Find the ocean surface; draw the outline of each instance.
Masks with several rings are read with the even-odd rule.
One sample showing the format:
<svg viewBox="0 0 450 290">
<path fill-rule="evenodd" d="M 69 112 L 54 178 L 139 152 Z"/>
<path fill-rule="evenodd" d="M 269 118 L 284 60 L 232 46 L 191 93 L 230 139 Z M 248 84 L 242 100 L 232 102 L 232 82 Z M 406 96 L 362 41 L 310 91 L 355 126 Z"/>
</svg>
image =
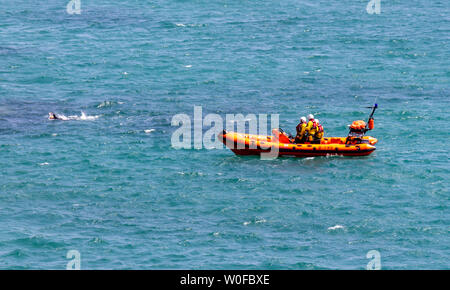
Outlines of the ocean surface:
<svg viewBox="0 0 450 290">
<path fill-rule="evenodd" d="M 379 251 L 382 269 L 450 269 L 449 153 L 450 133 L 450 4 L 443 0 L 381 1 L 381 14 L 370 14 L 365 10 L 369 0 L 218 1 L 214 0 L 144 1 L 81 0 L 81 14 L 67 14 L 67 1 L 0 1 L 0 269 L 66 269 L 68 250 L 79 251 L 81 269 L 366 269 L 368 251 Z M 186 114 L 193 118 L 194 106 L 200 106 L 205 114 L 279 114 L 280 127 L 292 134 L 300 116 L 312 113 L 321 121 L 328 136 L 345 136 L 352 120 L 366 119 L 375 100 L 379 105 L 371 135 L 379 139 L 376 152 L 368 157 L 283 158 L 264 161 L 257 157 L 238 157 L 227 149 L 176 149 L 171 146 L 171 134 L 178 128 L 170 123 L 175 114 Z M 49 121 L 46 116 L 50 111 L 70 117 L 69 121 Z"/>
</svg>

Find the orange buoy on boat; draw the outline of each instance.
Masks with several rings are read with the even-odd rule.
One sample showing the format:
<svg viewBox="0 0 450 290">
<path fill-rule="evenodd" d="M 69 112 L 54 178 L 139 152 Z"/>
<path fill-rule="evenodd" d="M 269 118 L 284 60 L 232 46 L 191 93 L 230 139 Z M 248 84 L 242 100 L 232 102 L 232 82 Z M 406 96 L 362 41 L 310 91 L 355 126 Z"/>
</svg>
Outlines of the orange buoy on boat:
<svg viewBox="0 0 450 290">
<path fill-rule="evenodd" d="M 369 129 L 369 130 L 373 130 L 374 128 L 374 120 L 372 117 L 369 121 L 368 125 Z"/>
</svg>

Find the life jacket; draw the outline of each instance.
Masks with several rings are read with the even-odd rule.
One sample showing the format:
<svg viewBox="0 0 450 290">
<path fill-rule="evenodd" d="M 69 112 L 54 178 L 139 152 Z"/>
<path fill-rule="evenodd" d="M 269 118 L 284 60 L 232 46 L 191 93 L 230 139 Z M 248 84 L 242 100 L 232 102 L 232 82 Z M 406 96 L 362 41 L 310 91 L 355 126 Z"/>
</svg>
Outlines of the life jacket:
<svg viewBox="0 0 450 290">
<path fill-rule="evenodd" d="M 297 134 L 297 136 L 301 136 L 300 137 L 305 134 L 307 123 L 299 123 L 296 128 Z"/>
<path fill-rule="evenodd" d="M 318 124 L 317 127 L 317 131 L 318 133 L 322 133 L 324 130 L 322 125 L 320 124 Z"/>
<path fill-rule="evenodd" d="M 317 128 L 317 132 L 315 134 L 315 138 L 320 139 L 322 139 L 324 135 L 324 130 L 322 125 L 320 124 L 318 124 Z"/>
<path fill-rule="evenodd" d="M 309 127 L 309 133 L 310 135 L 314 135 L 315 134 L 317 130 L 318 124 L 315 120 L 310 120 L 307 127 Z"/>
</svg>

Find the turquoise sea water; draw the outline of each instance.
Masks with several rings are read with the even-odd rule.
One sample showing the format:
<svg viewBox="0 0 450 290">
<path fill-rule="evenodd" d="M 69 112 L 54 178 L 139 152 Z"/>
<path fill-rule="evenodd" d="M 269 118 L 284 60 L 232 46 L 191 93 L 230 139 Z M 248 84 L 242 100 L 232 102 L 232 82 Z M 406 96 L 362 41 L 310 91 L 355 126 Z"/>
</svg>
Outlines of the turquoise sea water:
<svg viewBox="0 0 450 290">
<path fill-rule="evenodd" d="M 369 250 L 380 251 L 382 269 L 450 269 L 449 158 L 450 6 L 447 0 L 381 1 L 381 14 L 366 13 L 367 0 L 249 1 L 143 1 L 81 0 L 81 14 L 68 15 L 65 1 L 0 1 L 0 269 L 66 269 L 68 250 L 81 252 L 81 269 L 364 269 L 370 260 L 365 257 Z M 300 116 L 313 112 L 325 126 L 326 135 L 345 136 L 351 120 L 366 119 L 375 97 L 380 107 L 375 116 L 375 130 L 370 133 L 379 139 L 376 152 L 368 157 L 353 158 L 333 157 L 263 161 L 254 157 L 237 157 L 228 150 L 176 150 L 171 147 L 172 117 L 180 112 L 192 116 L 194 105 L 202 107 L 205 114 L 280 113 L 280 126 L 292 133 Z M 95 120 L 47 121 L 48 111 L 68 115 L 98 116 Z"/>
</svg>

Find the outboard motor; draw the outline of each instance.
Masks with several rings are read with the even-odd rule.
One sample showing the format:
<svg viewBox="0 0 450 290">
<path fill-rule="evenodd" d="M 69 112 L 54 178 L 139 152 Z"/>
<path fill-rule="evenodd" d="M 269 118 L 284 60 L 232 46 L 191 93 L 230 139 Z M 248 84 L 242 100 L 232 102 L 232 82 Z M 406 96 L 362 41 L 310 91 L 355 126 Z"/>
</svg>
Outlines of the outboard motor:
<svg viewBox="0 0 450 290">
<path fill-rule="evenodd" d="M 374 121 L 373 116 L 375 112 L 375 111 L 378 107 L 378 104 L 373 104 L 375 105 L 371 107 L 367 107 L 372 109 L 372 111 L 369 117 L 368 123 L 362 120 L 358 120 L 353 122 L 350 126 L 350 130 L 346 140 L 346 144 L 358 144 L 362 143 L 362 139 L 367 131 L 374 129 Z"/>
<path fill-rule="evenodd" d="M 365 122 L 361 120 L 358 120 L 353 122 L 350 126 L 350 130 L 347 137 L 346 142 L 346 144 L 357 144 L 361 143 L 362 139 L 367 131 L 366 126 L 366 122 Z"/>
<path fill-rule="evenodd" d="M 353 137 L 357 137 L 362 138 L 364 135 L 366 131 L 366 122 L 362 120 L 357 120 L 352 123 L 350 127 L 350 131 L 348 135 L 349 136 Z"/>
</svg>

